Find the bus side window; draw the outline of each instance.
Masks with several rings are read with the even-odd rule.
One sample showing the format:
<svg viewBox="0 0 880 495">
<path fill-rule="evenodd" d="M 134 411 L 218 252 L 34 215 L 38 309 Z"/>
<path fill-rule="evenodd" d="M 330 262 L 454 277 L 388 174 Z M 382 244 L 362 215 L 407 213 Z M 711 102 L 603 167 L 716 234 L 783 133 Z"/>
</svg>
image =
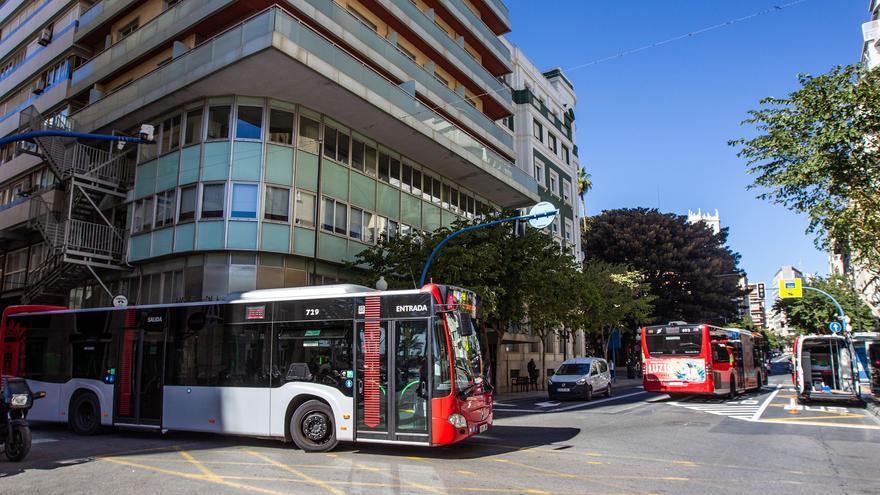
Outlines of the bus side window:
<svg viewBox="0 0 880 495">
<path fill-rule="evenodd" d="M 729 364 L 729 355 L 727 347 L 725 345 L 718 343 L 713 343 L 712 346 L 713 360 L 715 364 Z"/>
</svg>

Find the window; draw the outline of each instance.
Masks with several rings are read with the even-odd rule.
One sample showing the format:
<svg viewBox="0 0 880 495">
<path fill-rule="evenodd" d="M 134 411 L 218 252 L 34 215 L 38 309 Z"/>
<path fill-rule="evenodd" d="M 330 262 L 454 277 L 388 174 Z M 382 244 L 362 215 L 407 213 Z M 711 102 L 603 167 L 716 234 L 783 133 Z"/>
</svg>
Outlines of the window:
<svg viewBox="0 0 880 495">
<path fill-rule="evenodd" d="M 557 140 L 556 136 L 549 132 L 548 131 L 547 137 L 548 135 L 548 147 L 555 155 L 557 152 Z"/>
<path fill-rule="evenodd" d="M 435 79 L 439 81 L 442 84 L 447 87 L 450 87 L 450 81 L 445 78 L 435 71 L 434 74 Z"/>
<path fill-rule="evenodd" d="M 441 204 L 442 208 L 449 209 L 450 199 L 450 185 L 443 183 L 442 186 L 442 199 Z"/>
<path fill-rule="evenodd" d="M 564 145 L 561 146 L 562 153 L 562 157 L 564 161 L 566 164 L 570 164 L 570 158 L 569 149 Z"/>
<path fill-rule="evenodd" d="M 380 153 L 379 156 L 378 170 L 378 174 L 379 180 L 386 182 L 390 182 L 390 175 L 389 164 L 390 156 L 384 153 Z"/>
<path fill-rule="evenodd" d="M 156 210 L 155 227 L 157 228 L 173 224 L 175 208 L 176 190 L 172 189 L 158 194 L 156 197 Z"/>
<path fill-rule="evenodd" d="M 17 251 L 9 252 L 6 257 L 6 266 L 4 276 L 3 290 L 7 290 L 20 288 L 24 286 L 26 274 L 28 255 L 28 249 L 24 248 Z"/>
<path fill-rule="evenodd" d="M 415 54 L 411 51 L 398 43 L 396 46 L 399 51 L 414 62 L 416 62 L 417 58 Z"/>
<path fill-rule="evenodd" d="M 239 105 L 236 123 L 236 138 L 241 139 L 253 139 L 257 140 L 261 139 L 262 119 L 263 109 L 260 107 Z"/>
<path fill-rule="evenodd" d="M 134 212 L 132 220 L 132 233 L 138 233 L 148 230 L 152 227 L 154 202 L 153 197 L 148 197 L 135 202 L 134 208 Z"/>
<path fill-rule="evenodd" d="M 210 106 L 207 133 L 207 139 L 227 139 L 229 135 L 230 106 L 216 106 L 211 108 Z"/>
<path fill-rule="evenodd" d="M 180 193 L 180 204 L 178 218 L 178 222 L 193 220 L 195 218 L 196 200 L 196 186 L 191 186 L 189 187 L 181 188 Z"/>
<path fill-rule="evenodd" d="M 455 188 L 450 187 L 450 204 L 452 212 L 457 212 L 459 204 L 459 191 Z"/>
<path fill-rule="evenodd" d="M 273 377 L 273 386 L 281 386 L 289 382 L 312 382 L 337 388 L 344 395 L 351 397 L 355 387 L 345 387 L 346 380 L 340 379 L 353 370 L 352 347 L 352 322 L 287 322 L 274 325 L 275 333 L 273 368 L 280 370 L 277 378 Z M 284 307 L 293 303 L 277 303 L 281 311 L 293 313 L 293 309 Z"/>
<path fill-rule="evenodd" d="M 364 211 L 363 214 L 363 221 L 362 223 L 365 228 L 363 240 L 371 244 L 376 242 L 377 238 L 377 232 L 375 218 L 378 218 L 370 212 Z"/>
<path fill-rule="evenodd" d="M 564 237 L 568 243 L 573 243 L 573 222 L 569 219 L 565 219 L 565 230 Z"/>
<path fill-rule="evenodd" d="M 308 227 L 315 227 L 315 195 L 303 191 L 297 190 L 295 194 L 295 224 L 299 226 Z"/>
<path fill-rule="evenodd" d="M 376 149 L 355 138 L 352 138 L 351 165 L 353 169 L 357 170 L 373 177 L 376 175 Z"/>
<path fill-rule="evenodd" d="M 466 195 L 462 192 L 461 199 L 461 206 L 465 213 L 467 218 L 474 218 L 474 199 L 472 196 Z"/>
<path fill-rule="evenodd" d="M 180 116 L 176 116 L 165 120 L 162 126 L 162 141 L 161 152 L 166 153 L 178 148 L 180 144 Z"/>
<path fill-rule="evenodd" d="M 407 192 L 411 192 L 412 174 L 412 168 L 410 165 L 404 164 L 402 166 L 402 175 L 401 188 Z"/>
<path fill-rule="evenodd" d="M 347 165 L 349 157 L 349 136 L 344 132 L 325 125 L 324 132 L 324 156 L 328 158 Z"/>
<path fill-rule="evenodd" d="M 299 149 L 313 153 L 317 153 L 318 151 L 319 131 L 320 127 L 318 122 L 305 116 L 300 116 L 299 135 Z"/>
<path fill-rule="evenodd" d="M 401 184 L 400 179 L 400 166 L 401 164 L 399 160 L 393 157 L 391 157 L 389 161 L 390 173 L 390 184 L 395 186 L 400 187 Z"/>
<path fill-rule="evenodd" d="M 225 189 L 225 184 L 205 184 L 203 187 L 201 218 L 222 218 L 224 211 Z"/>
<path fill-rule="evenodd" d="M 270 109 L 269 136 L 269 141 L 289 145 L 293 144 L 293 125 L 294 117 L 293 113 L 275 109 Z"/>
<path fill-rule="evenodd" d="M 359 240 L 363 240 L 364 234 L 364 211 L 359 208 L 351 207 L 351 212 L 349 226 L 349 236 L 354 239 Z"/>
<path fill-rule="evenodd" d="M 543 142 L 543 130 L 542 126 L 537 120 L 533 120 L 533 134 L 535 138 L 542 142 Z"/>
<path fill-rule="evenodd" d="M 201 108 L 197 108 L 188 112 L 186 116 L 186 123 L 184 143 L 186 145 L 201 141 L 202 137 L 202 116 L 203 112 Z"/>
<path fill-rule="evenodd" d="M 418 196 L 422 194 L 422 172 L 413 168 L 412 172 L 411 191 L 414 195 Z"/>
<path fill-rule="evenodd" d="M 139 18 L 134 19 L 117 30 L 117 42 L 118 42 L 130 35 L 139 28 Z"/>
<path fill-rule="evenodd" d="M 433 203 L 440 204 L 441 202 L 441 194 L 442 184 L 440 180 L 436 177 L 432 179 L 432 188 L 431 199 Z"/>
<path fill-rule="evenodd" d="M 374 32 L 378 32 L 378 26 L 372 22 L 359 12 L 353 8 L 349 5 L 346 10 L 363 24 Z"/>
<path fill-rule="evenodd" d="M 558 186 L 559 182 L 559 177 L 557 173 L 551 170 L 549 174 L 550 179 L 549 182 L 549 188 L 552 195 L 558 196 L 559 194 Z"/>
<path fill-rule="evenodd" d="M 273 220 L 285 222 L 289 221 L 290 191 L 285 188 L 273 187 L 271 186 L 266 188 L 266 194 L 264 218 L 268 220 Z"/>
<path fill-rule="evenodd" d="M 562 187 L 563 198 L 565 203 L 570 205 L 572 197 L 571 191 L 572 185 L 571 181 L 564 179 Z"/>
<path fill-rule="evenodd" d="M 322 201 L 322 210 L 323 214 L 322 229 L 326 231 L 344 235 L 347 233 L 347 207 L 345 204 L 328 197 L 324 197 Z"/>
<path fill-rule="evenodd" d="M 537 182 L 542 185 L 544 184 L 544 169 L 543 164 L 536 161 L 534 165 L 534 177 Z"/>
<path fill-rule="evenodd" d="M 257 208 L 257 198 L 259 186 L 256 184 L 233 184 L 231 214 L 231 218 L 242 218 L 255 219 Z"/>
<path fill-rule="evenodd" d="M 560 235 L 560 219 L 559 215 L 556 215 L 551 225 L 551 230 L 553 234 L 553 235 L 558 236 Z"/>
</svg>

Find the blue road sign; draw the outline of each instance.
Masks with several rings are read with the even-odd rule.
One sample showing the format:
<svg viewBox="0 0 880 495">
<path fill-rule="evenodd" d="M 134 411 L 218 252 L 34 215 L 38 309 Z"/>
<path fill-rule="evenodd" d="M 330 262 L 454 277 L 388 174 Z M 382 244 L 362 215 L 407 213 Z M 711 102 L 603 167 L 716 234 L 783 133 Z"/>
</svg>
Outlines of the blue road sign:
<svg viewBox="0 0 880 495">
<path fill-rule="evenodd" d="M 842 324 L 839 322 L 834 321 L 834 322 L 829 323 L 829 327 L 830 331 L 834 333 L 838 333 L 841 332 L 842 328 Z"/>
</svg>

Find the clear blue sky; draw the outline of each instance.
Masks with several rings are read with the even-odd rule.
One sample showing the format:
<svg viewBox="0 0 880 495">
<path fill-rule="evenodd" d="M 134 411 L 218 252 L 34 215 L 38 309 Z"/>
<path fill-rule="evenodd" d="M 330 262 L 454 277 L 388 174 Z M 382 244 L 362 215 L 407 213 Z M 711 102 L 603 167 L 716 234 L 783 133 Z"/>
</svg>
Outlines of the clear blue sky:
<svg viewBox="0 0 880 495">
<path fill-rule="evenodd" d="M 748 273 L 750 281 L 770 281 L 780 265 L 794 265 L 806 272 L 827 273 L 827 256 L 814 248 L 812 237 L 804 234 L 807 221 L 782 207 L 756 198 L 743 162 L 726 143 L 730 139 L 747 136 L 751 131 L 739 124 L 764 96 L 784 96 L 797 88 L 797 73 L 821 74 L 835 65 L 858 62 L 862 43 L 860 25 L 869 19 L 869 0 L 807 0 L 806 2 L 747 21 L 586 68 L 566 72 L 577 92 L 576 125 L 580 160 L 593 177 L 594 187 L 587 197 L 589 214 L 620 207 L 659 207 L 660 211 L 686 214 L 688 209 L 719 210 L 722 226 L 730 229 L 729 245 L 742 255 L 741 265 Z M 685 1 L 553 0 L 508 0 L 513 31 L 507 35 L 542 70 L 559 66 L 564 69 L 783 4 L 788 0 Z"/>
</svg>

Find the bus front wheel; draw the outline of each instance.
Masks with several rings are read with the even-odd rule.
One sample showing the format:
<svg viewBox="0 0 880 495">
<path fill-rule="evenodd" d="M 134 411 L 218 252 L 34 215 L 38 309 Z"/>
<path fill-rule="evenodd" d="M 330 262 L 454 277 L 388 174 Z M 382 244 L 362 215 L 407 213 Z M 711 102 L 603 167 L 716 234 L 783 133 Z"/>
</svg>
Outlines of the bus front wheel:
<svg viewBox="0 0 880 495">
<path fill-rule="evenodd" d="M 332 450 L 338 443 L 336 435 L 332 409 L 326 403 L 316 400 L 309 400 L 298 407 L 290 419 L 290 431 L 295 444 L 305 452 L 326 452 Z"/>
<path fill-rule="evenodd" d="M 75 433 L 81 435 L 94 435 L 98 433 L 101 427 L 101 419 L 100 405 L 96 396 L 88 391 L 80 394 L 71 402 L 68 419 L 71 430 Z"/>
</svg>

